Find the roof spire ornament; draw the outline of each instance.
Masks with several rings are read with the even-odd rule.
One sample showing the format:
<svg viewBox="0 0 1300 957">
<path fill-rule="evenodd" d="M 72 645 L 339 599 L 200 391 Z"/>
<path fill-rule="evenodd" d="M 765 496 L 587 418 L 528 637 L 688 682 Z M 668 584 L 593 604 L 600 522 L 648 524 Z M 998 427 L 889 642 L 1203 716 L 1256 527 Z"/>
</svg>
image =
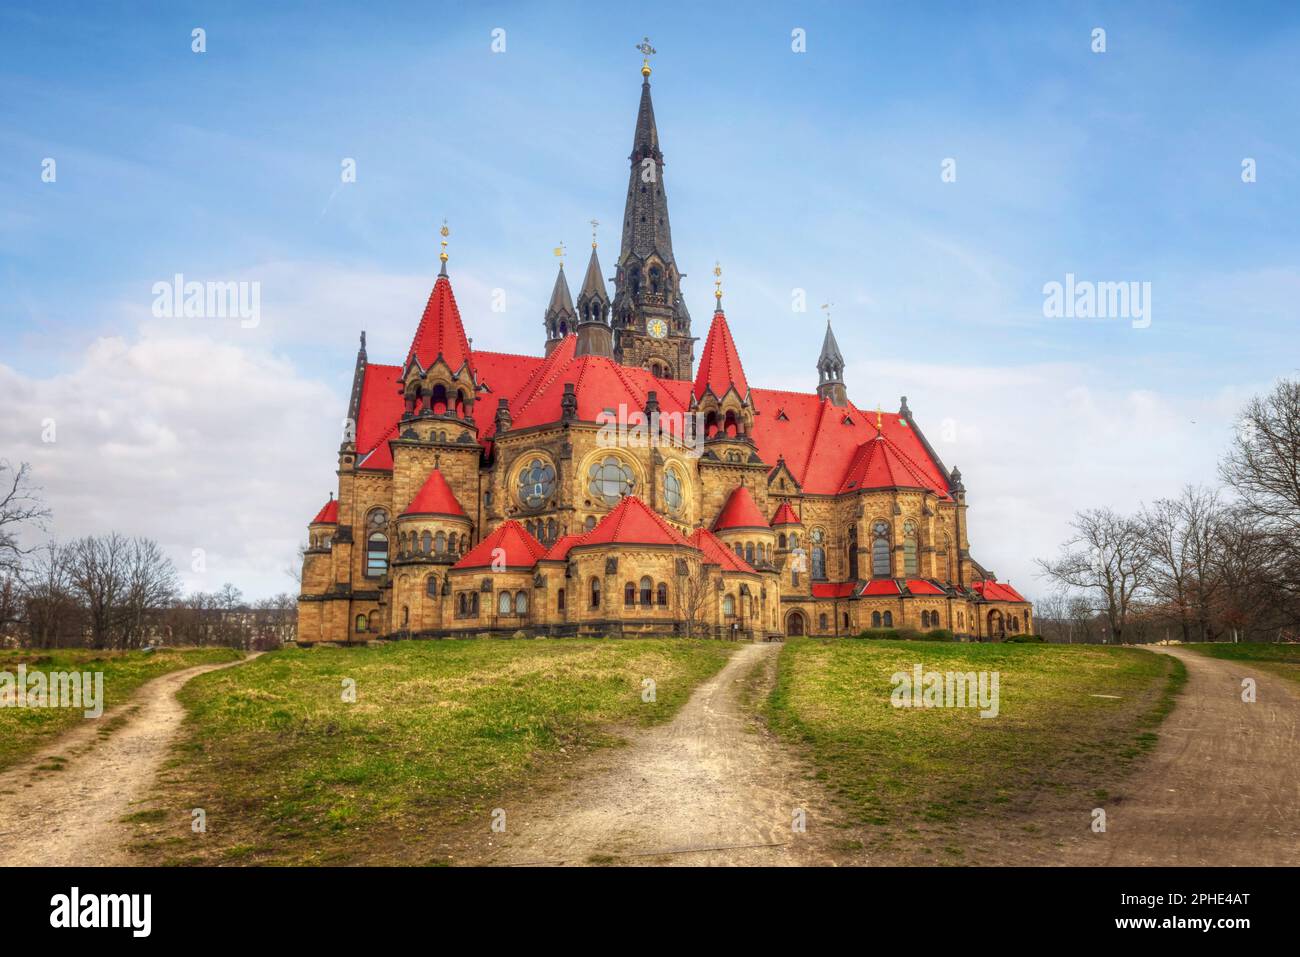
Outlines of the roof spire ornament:
<svg viewBox="0 0 1300 957">
<path fill-rule="evenodd" d="M 447 248 L 448 244 L 449 228 L 444 217 L 442 225 L 439 231 L 441 238 L 441 250 L 439 256 L 441 264 L 440 275 L 447 275 L 446 268 L 446 264 L 448 260 Z"/>
<path fill-rule="evenodd" d="M 562 240 L 553 250 L 555 256 L 560 259 L 560 268 L 563 269 L 563 262 L 566 251 L 564 242 Z"/>
<path fill-rule="evenodd" d="M 716 278 L 714 282 L 715 288 L 716 309 L 717 313 L 722 311 L 722 296 L 721 279 L 722 271 L 719 262 L 715 261 L 715 267 L 713 271 Z"/>
<path fill-rule="evenodd" d="M 883 427 L 882 422 L 882 414 L 881 407 L 878 403 L 877 412 L 877 418 L 876 425 L 878 433 L 882 432 Z"/>
<path fill-rule="evenodd" d="M 599 221 L 593 218 L 590 222 L 592 229 L 592 248 L 593 250 L 597 248 L 597 228 L 599 225 Z"/>
<path fill-rule="evenodd" d="M 649 62 L 649 57 L 656 54 L 657 51 L 651 46 L 647 35 L 640 44 L 635 47 L 643 56 L 643 63 L 641 72 L 647 83 L 652 71 Z"/>
</svg>

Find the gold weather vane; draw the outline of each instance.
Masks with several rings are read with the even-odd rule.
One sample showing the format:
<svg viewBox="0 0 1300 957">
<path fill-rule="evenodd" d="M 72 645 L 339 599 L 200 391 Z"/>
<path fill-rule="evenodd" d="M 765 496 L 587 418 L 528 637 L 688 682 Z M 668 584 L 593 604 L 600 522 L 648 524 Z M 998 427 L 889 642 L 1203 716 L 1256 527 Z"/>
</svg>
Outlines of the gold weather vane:
<svg viewBox="0 0 1300 957">
<path fill-rule="evenodd" d="M 597 249 L 597 228 L 599 225 L 599 221 L 595 219 L 591 219 L 590 224 L 592 227 L 592 248 Z"/>
<path fill-rule="evenodd" d="M 561 265 L 563 265 L 563 259 L 565 255 L 565 246 L 562 240 L 559 245 L 554 248 L 554 255 L 561 259 Z"/>
<path fill-rule="evenodd" d="M 643 56 L 643 65 L 641 70 L 643 77 L 649 77 L 651 73 L 651 68 L 649 64 L 649 57 L 657 53 L 650 43 L 647 35 L 640 44 L 635 47 Z"/>
<path fill-rule="evenodd" d="M 714 283 L 715 285 L 715 296 L 719 309 L 721 309 L 721 301 L 722 297 L 721 280 L 722 271 L 719 262 L 715 262 L 715 268 L 713 272 L 716 278 Z"/>
<path fill-rule="evenodd" d="M 444 265 L 448 259 L 447 249 L 448 243 L 447 238 L 449 235 L 449 230 L 445 217 L 439 231 L 441 238 L 441 250 L 439 258 Z"/>
</svg>

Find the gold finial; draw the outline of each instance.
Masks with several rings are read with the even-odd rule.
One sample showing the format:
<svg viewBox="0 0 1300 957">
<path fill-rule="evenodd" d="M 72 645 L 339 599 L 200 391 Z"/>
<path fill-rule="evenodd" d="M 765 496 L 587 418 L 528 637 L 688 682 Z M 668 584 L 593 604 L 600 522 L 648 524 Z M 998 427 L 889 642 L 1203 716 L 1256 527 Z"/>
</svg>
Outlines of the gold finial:
<svg viewBox="0 0 1300 957">
<path fill-rule="evenodd" d="M 648 78 L 651 73 L 651 68 L 649 64 L 649 57 L 657 52 L 650 44 L 648 36 L 643 38 L 643 41 L 635 47 L 643 56 L 643 65 L 641 70 L 642 76 Z"/>
<path fill-rule="evenodd" d="M 715 297 L 717 301 L 719 311 L 721 308 L 721 301 L 722 297 L 721 280 L 722 271 L 719 262 L 715 262 L 715 268 L 713 272 L 715 276 Z"/>
<path fill-rule="evenodd" d="M 597 232 L 597 228 L 599 225 L 599 220 L 594 219 L 589 222 L 592 227 L 592 248 L 597 249 L 597 242 L 596 238 Z"/>
<path fill-rule="evenodd" d="M 448 243 L 447 238 L 449 235 L 449 229 L 445 217 L 439 231 L 441 236 L 441 251 L 439 257 L 440 261 L 445 265 L 448 259 L 447 249 Z"/>
<path fill-rule="evenodd" d="M 554 255 L 561 259 L 561 267 L 563 264 L 563 260 L 566 251 L 563 241 L 559 245 L 554 248 Z"/>
<path fill-rule="evenodd" d="M 882 424 L 882 413 L 880 405 L 878 403 L 877 412 L 877 423 L 876 423 L 878 432 L 881 432 L 883 427 Z"/>
</svg>

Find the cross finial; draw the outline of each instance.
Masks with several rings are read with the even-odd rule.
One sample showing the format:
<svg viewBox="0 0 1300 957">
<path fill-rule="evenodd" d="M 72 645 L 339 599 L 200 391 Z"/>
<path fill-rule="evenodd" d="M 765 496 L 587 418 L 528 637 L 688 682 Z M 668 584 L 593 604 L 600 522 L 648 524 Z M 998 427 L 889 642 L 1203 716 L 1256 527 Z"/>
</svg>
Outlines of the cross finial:
<svg viewBox="0 0 1300 957">
<path fill-rule="evenodd" d="M 447 238 L 450 232 L 445 217 L 440 228 L 441 244 L 441 251 L 439 257 L 442 264 L 441 272 L 445 275 L 446 269 L 446 264 L 448 260 L 448 255 L 447 250 L 448 242 Z"/>
<path fill-rule="evenodd" d="M 563 265 L 563 259 L 566 253 L 565 246 L 562 240 L 559 245 L 554 248 L 554 255 L 561 259 L 561 268 Z"/>
<path fill-rule="evenodd" d="M 635 47 L 643 56 L 642 76 L 647 78 L 651 75 L 651 69 L 649 63 L 649 57 L 658 52 L 651 46 L 648 37 L 643 37 L 643 41 Z"/>
<path fill-rule="evenodd" d="M 599 225 L 599 221 L 593 218 L 590 222 L 592 229 L 592 247 L 594 250 L 597 246 L 597 228 Z"/>
<path fill-rule="evenodd" d="M 716 278 L 714 283 L 715 287 L 715 297 L 717 301 L 717 309 L 721 311 L 721 301 L 722 297 L 721 280 L 722 271 L 720 266 L 720 262 L 715 262 L 715 267 L 713 271 Z"/>
</svg>

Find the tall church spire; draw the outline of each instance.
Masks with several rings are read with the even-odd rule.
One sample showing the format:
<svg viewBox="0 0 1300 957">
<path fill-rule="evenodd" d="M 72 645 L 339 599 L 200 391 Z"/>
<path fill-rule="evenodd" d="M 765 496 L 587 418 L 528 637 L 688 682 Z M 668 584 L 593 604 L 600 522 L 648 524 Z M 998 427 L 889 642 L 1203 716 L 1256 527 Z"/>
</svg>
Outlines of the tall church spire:
<svg viewBox="0 0 1300 957">
<path fill-rule="evenodd" d="M 574 307 L 564 269 L 561 261 L 549 303 L 544 315 L 544 323 L 547 333 L 545 352 L 548 356 L 564 337 L 574 331 L 577 324 L 577 313 Z"/>
<path fill-rule="evenodd" d="M 829 315 L 825 335 L 817 365 L 819 376 L 817 392 L 820 397 L 828 399 L 836 406 L 847 406 L 847 397 L 846 388 L 842 377 L 844 362 L 832 330 Z"/>
<path fill-rule="evenodd" d="M 612 356 L 612 336 L 608 321 L 610 302 L 599 262 L 593 228 L 592 250 L 584 280 L 577 300 L 578 322 L 578 339 L 575 351 L 575 356 L 598 355 L 608 357 Z"/>
<path fill-rule="evenodd" d="M 615 296 L 612 304 L 615 358 L 623 364 L 647 368 L 662 378 L 690 379 L 694 358 L 689 315 L 680 291 L 680 275 L 673 252 L 664 178 L 664 164 L 651 94 L 648 58 L 654 51 L 647 40 L 637 47 L 643 55 L 641 95 L 634 131 L 620 250 L 615 276 Z"/>
</svg>

